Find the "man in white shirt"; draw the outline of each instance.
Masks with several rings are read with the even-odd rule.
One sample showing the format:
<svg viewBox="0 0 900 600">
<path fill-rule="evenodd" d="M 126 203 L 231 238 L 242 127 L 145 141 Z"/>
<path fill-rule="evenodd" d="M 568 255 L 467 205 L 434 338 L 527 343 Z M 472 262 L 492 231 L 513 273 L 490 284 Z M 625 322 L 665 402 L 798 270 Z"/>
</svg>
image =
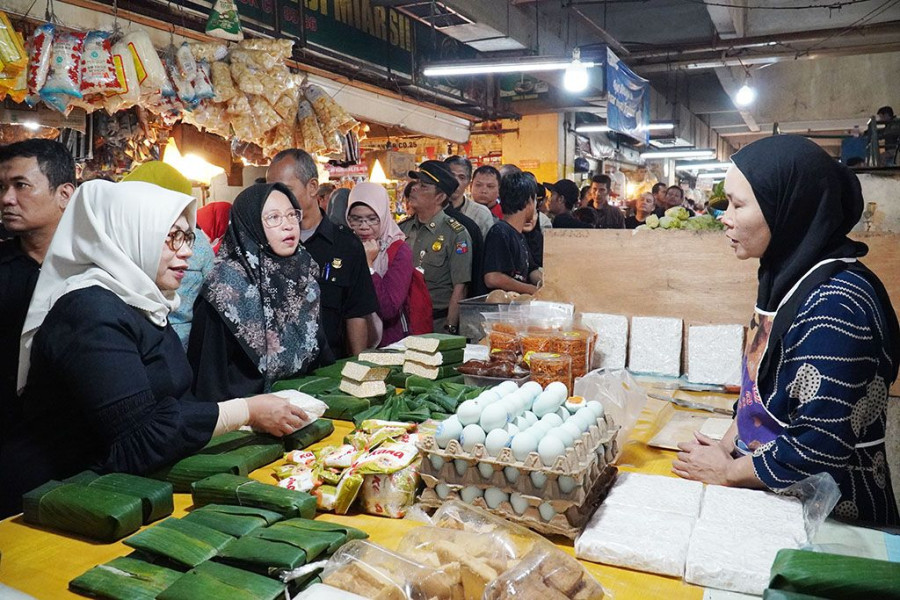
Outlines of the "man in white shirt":
<svg viewBox="0 0 900 600">
<path fill-rule="evenodd" d="M 490 209 L 485 206 L 474 201 L 466 195 L 472 176 L 472 165 L 469 160 L 457 155 L 447 158 L 444 162 L 456 178 L 459 184 L 456 190 L 450 199 L 450 205 L 476 223 L 481 231 L 482 236 L 486 236 L 488 232 L 495 222 Z"/>
</svg>

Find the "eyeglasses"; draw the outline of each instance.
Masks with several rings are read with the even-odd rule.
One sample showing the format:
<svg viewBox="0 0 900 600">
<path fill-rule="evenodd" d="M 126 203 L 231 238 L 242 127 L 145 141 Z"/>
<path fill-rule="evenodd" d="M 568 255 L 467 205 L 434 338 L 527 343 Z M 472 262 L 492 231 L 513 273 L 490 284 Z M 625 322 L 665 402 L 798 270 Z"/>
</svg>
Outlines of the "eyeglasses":
<svg viewBox="0 0 900 600">
<path fill-rule="evenodd" d="M 177 229 L 169 233 L 166 237 L 166 245 L 174 252 L 178 251 L 184 246 L 185 242 L 189 248 L 193 248 L 196 238 L 196 233 L 192 231 L 185 231 Z"/>
<path fill-rule="evenodd" d="M 352 215 L 348 217 L 348 224 L 352 227 L 359 227 L 365 225 L 370 228 L 376 226 L 380 223 L 380 218 L 377 216 L 361 217 Z"/>
<path fill-rule="evenodd" d="M 302 216 L 302 211 L 298 209 L 293 209 L 283 213 L 274 212 L 266 214 L 262 219 L 265 226 L 269 228 L 273 228 L 281 226 L 284 220 L 295 223 L 300 223 Z"/>
</svg>

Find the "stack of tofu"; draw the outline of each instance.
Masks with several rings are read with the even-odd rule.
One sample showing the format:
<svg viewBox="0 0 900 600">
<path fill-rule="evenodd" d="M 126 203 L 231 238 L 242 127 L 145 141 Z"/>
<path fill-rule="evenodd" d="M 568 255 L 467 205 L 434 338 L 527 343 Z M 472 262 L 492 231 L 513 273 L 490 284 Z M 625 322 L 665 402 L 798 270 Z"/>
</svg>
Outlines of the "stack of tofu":
<svg viewBox="0 0 900 600">
<path fill-rule="evenodd" d="M 391 373 L 391 367 L 360 361 L 349 361 L 343 365 L 341 373 L 341 381 L 339 387 L 341 391 L 358 398 L 372 398 L 385 395 L 387 390 L 385 381 Z"/>
<path fill-rule="evenodd" d="M 411 336 L 405 339 L 406 351 L 404 357 L 403 372 L 408 374 L 415 375 L 434 380 L 457 375 L 456 368 L 462 364 L 466 343 L 466 337 L 433 333 L 416 336 Z"/>
</svg>

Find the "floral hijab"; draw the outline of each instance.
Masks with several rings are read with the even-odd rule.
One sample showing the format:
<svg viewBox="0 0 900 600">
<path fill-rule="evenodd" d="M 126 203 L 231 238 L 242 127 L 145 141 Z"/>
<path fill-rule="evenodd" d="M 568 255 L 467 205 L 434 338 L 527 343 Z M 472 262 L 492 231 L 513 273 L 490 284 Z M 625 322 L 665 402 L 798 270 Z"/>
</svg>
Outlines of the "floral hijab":
<svg viewBox="0 0 900 600">
<path fill-rule="evenodd" d="M 264 389 L 268 393 L 273 382 L 300 372 L 318 356 L 317 332 L 319 327 L 320 289 L 316 280 L 319 269 L 312 257 L 301 245 L 291 257 L 278 257 L 269 247 L 262 222 L 262 211 L 268 197 L 275 190 L 284 193 L 295 208 L 301 209 L 293 194 L 281 183 L 253 185 L 240 193 L 233 203 L 230 223 L 222 242 L 215 267 L 205 282 L 201 294 L 216 310 L 246 353 L 257 365 L 265 380 Z"/>
</svg>

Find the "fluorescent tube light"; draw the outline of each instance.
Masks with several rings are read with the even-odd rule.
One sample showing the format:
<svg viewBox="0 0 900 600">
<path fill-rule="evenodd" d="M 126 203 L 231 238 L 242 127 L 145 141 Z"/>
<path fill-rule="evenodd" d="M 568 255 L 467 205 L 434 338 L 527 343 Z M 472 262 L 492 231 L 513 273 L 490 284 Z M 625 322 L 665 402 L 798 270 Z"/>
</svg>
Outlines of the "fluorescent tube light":
<svg viewBox="0 0 900 600">
<path fill-rule="evenodd" d="M 588 125 L 580 125 L 574 130 L 578 133 L 601 132 L 607 132 L 612 131 L 607 125 L 597 124 L 590 124 Z M 661 122 L 659 123 L 652 123 L 646 126 L 643 130 L 652 131 L 658 131 L 673 130 L 676 124 L 669 122 Z"/>
<path fill-rule="evenodd" d="M 711 159 L 715 158 L 716 152 L 711 149 L 695 149 L 655 150 L 641 153 L 640 157 L 643 159 L 690 158 L 694 158 L 703 159 L 701 158 Z"/>
<path fill-rule="evenodd" d="M 491 59 L 477 61 L 449 62 L 434 64 L 423 68 L 423 75 L 429 77 L 455 76 L 497 73 L 532 72 L 563 70 L 571 68 L 575 61 L 571 58 L 541 57 L 524 57 L 520 58 L 495 60 Z M 589 61 L 580 61 L 580 66 L 586 68 L 595 67 L 596 63 Z"/>
<path fill-rule="evenodd" d="M 720 170 L 724 169 L 727 170 L 733 164 L 729 162 L 706 162 L 699 161 L 695 162 L 677 163 L 675 168 L 682 170 Z"/>
</svg>

